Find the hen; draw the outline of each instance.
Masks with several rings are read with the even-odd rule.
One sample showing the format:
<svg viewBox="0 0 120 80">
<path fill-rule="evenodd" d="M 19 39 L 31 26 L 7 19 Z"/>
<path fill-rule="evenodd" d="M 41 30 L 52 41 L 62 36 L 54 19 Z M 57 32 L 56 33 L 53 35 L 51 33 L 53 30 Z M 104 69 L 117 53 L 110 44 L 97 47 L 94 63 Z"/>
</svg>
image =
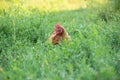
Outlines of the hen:
<svg viewBox="0 0 120 80">
<path fill-rule="evenodd" d="M 66 41 L 70 40 L 70 37 L 67 32 L 64 28 L 63 25 L 62 27 L 60 23 L 59 23 L 55 26 L 55 30 L 54 33 L 50 36 L 49 40 L 55 45 L 59 44 L 60 42 L 66 40 Z"/>
</svg>

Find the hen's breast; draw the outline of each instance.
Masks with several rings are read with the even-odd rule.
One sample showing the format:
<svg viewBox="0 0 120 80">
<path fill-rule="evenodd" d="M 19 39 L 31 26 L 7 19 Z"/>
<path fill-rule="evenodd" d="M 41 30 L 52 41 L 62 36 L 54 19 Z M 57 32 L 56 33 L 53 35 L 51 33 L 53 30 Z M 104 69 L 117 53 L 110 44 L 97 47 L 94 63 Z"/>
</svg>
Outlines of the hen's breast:
<svg viewBox="0 0 120 80">
<path fill-rule="evenodd" d="M 62 39 L 62 37 L 58 35 L 52 37 L 52 42 L 54 45 L 59 44 L 59 43 Z"/>
</svg>

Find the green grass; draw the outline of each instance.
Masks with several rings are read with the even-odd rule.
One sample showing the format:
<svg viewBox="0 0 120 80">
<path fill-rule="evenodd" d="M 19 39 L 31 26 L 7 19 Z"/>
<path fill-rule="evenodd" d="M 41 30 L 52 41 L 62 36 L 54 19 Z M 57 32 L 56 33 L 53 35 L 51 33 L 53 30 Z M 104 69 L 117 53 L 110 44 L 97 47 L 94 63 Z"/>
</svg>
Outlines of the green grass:
<svg viewBox="0 0 120 80">
<path fill-rule="evenodd" d="M 120 11 L 113 8 L 115 7 L 110 4 L 103 0 L 99 1 L 95 1 L 91 0 L 87 1 L 73 0 L 36 0 L 36 2 L 33 0 L 24 1 L 24 0 L 19 1 L 19 0 L 5 0 L 0 2 L 0 58 L 0 80 L 119 80 L 120 70 L 120 15 Z M 63 25 L 70 35 L 72 40 L 68 44 L 64 43 L 60 46 L 54 46 L 51 44 L 47 44 L 45 43 L 54 30 L 54 26 L 59 22 Z"/>
</svg>

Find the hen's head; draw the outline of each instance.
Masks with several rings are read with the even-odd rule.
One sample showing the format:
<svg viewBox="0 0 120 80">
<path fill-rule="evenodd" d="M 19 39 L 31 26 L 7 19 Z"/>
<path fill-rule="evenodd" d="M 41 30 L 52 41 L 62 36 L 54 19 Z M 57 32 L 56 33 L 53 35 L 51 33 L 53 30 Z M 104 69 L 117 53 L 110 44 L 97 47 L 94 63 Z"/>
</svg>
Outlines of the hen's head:
<svg viewBox="0 0 120 80">
<path fill-rule="evenodd" d="M 59 22 L 55 27 L 55 33 L 58 34 L 58 35 L 63 33 L 64 29 Z"/>
</svg>

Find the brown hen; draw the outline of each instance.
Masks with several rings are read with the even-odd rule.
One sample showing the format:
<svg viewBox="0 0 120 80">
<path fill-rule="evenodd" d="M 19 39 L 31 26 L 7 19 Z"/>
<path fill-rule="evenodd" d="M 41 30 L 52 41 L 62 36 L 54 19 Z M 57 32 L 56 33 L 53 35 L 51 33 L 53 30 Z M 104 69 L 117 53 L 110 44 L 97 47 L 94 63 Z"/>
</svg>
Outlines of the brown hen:
<svg viewBox="0 0 120 80">
<path fill-rule="evenodd" d="M 50 36 L 49 40 L 51 40 L 54 45 L 56 45 L 60 43 L 60 42 L 65 40 L 66 41 L 70 40 L 70 37 L 67 32 L 64 28 L 64 27 L 59 24 L 61 23 L 59 23 L 55 26 L 55 30 L 54 33 Z"/>
</svg>

